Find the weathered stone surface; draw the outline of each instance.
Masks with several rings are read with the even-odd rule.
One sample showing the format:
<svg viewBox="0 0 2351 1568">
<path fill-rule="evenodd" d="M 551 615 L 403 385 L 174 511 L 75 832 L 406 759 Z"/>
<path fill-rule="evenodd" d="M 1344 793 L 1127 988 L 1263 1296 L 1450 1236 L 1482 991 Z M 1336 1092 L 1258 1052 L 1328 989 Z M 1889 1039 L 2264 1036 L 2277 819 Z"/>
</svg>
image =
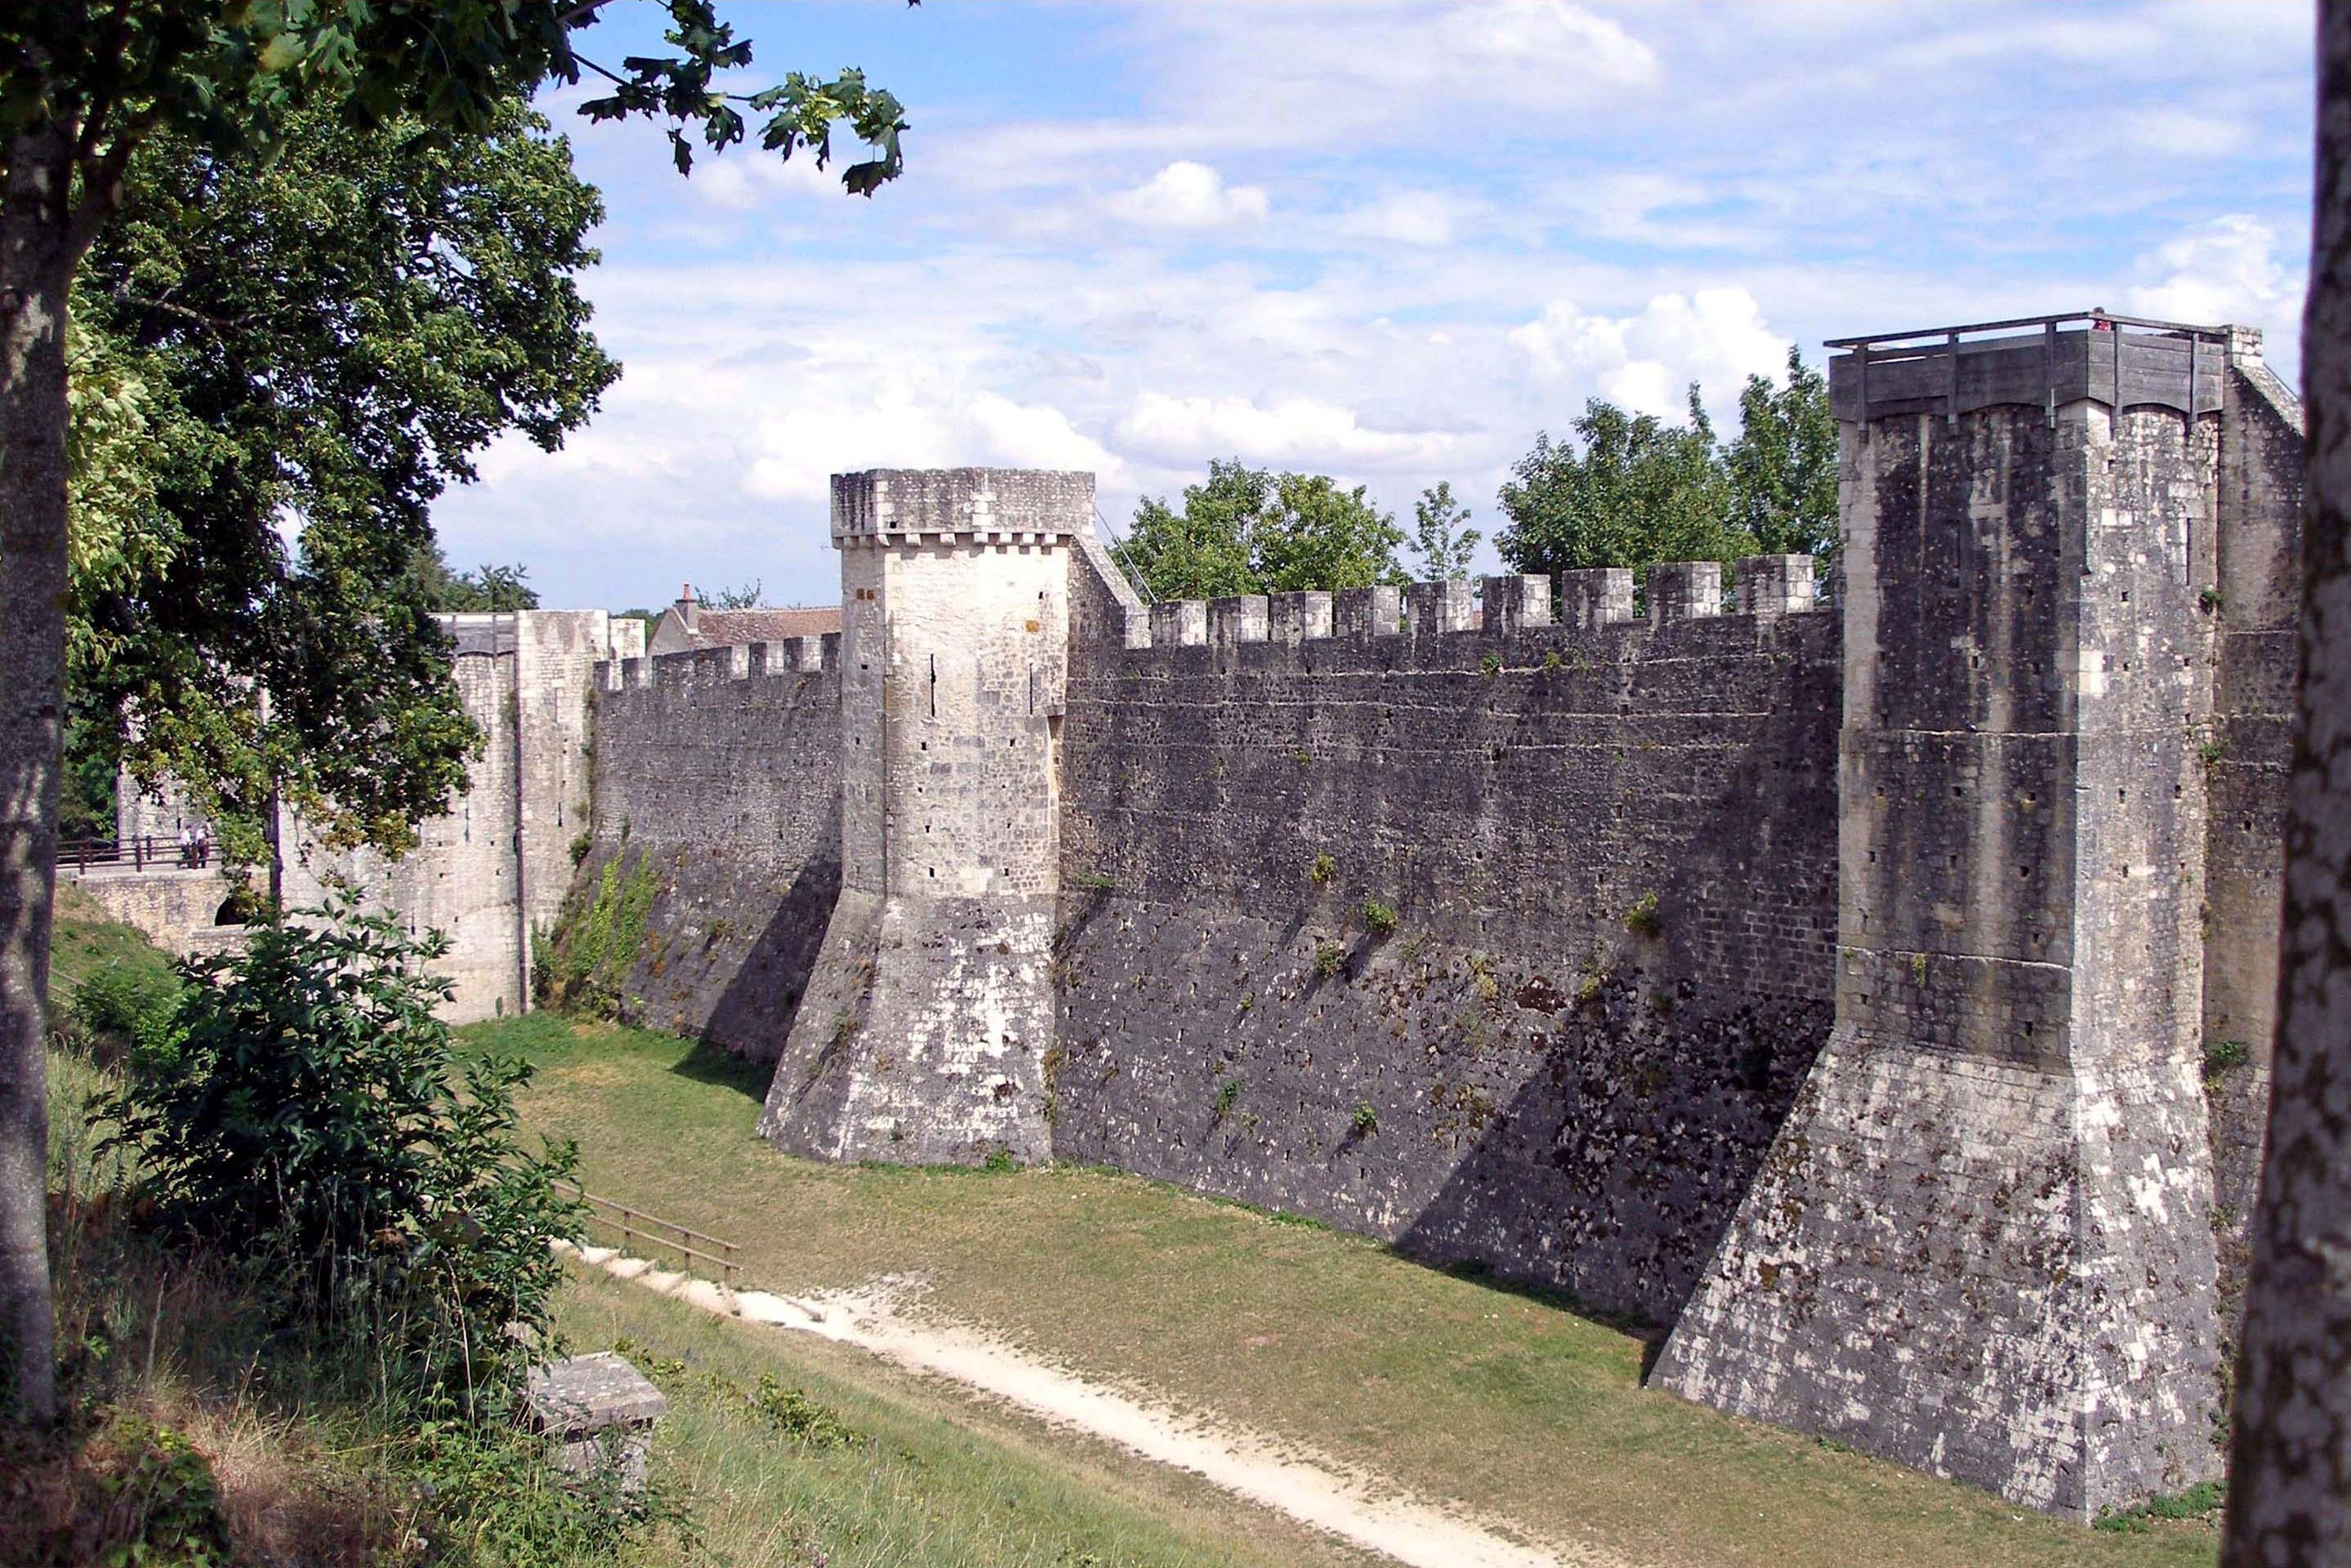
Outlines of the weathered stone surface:
<svg viewBox="0 0 2351 1568">
<path fill-rule="evenodd" d="M 573 897 L 592 899 L 609 866 L 622 878 L 647 873 L 658 879 L 646 919 L 646 941 L 618 998 L 624 1018 L 701 1038 L 759 1062 L 779 1055 L 808 984 L 840 885 L 841 720 L 839 639 L 814 639 L 658 657 L 607 670 L 596 706 L 594 836 Z"/>
<path fill-rule="evenodd" d="M 2198 601 L 2211 581 L 2217 421 L 2075 402 L 2047 420 L 2038 406 L 1886 418 L 1844 430 L 1846 603 L 1836 1030 L 1659 1362 L 1658 1380 L 1695 1399 L 1814 1431 L 2074 1517 L 2215 1475 L 2212 1182 L 2200 1068 L 2202 961 L 2193 872 L 2204 846 L 2203 773 L 2192 742 L 2210 712 L 2210 624 Z"/>
<path fill-rule="evenodd" d="M 1962 379 L 1958 421 L 1932 357 L 1869 391 L 1869 439 L 1849 429 L 1840 602 L 1823 605 L 1801 558 L 1739 562 L 1729 607 L 1714 565 L 1660 566 L 1638 616 L 1627 570 L 1489 579 L 1480 614 L 1458 583 L 1142 605 L 1092 539 L 1087 476 L 967 470 L 849 476 L 836 484 L 845 597 L 841 639 L 644 659 L 618 646 L 594 682 L 593 832 L 576 889 L 613 869 L 658 882 L 624 1004 L 635 1016 L 778 1062 L 761 1129 L 786 1147 L 831 1158 L 1098 1160 L 1318 1217 L 1666 1324 L 1666 1385 L 2075 1515 L 2210 1473 L 2220 1302 L 2258 1151 L 2294 649 L 2297 410 L 2244 336 L 2124 355 L 2125 409 L 2095 400 L 2119 361 L 2068 348 L 2094 400 L 2001 401 L 2042 352 L 1991 345 Z M 585 747 L 569 641 L 534 635 L 461 657 L 460 681 L 492 735 L 471 796 L 386 888 L 392 908 L 455 931 L 469 1008 L 514 997 Z M 528 643 L 548 649 L 543 711 L 508 677 Z"/>
<path fill-rule="evenodd" d="M 771 1086 L 760 1131 L 785 1147 L 840 1158 L 977 1162 L 999 1152 L 1035 1160 L 1051 1153 L 1042 1083 L 1054 1036 L 1049 945 L 1060 862 L 1057 769 L 1070 633 L 1069 570 L 1075 537 L 1092 528 L 1092 475 L 983 470 L 888 472 L 835 478 L 832 529 L 843 554 L 841 893 L 810 983 Z M 1230 618 L 1265 636 L 1263 600 Z"/>
<path fill-rule="evenodd" d="M 647 1485 L 651 1427 L 668 1412 L 667 1398 L 624 1357 L 609 1351 L 573 1356 L 533 1367 L 526 1377 L 524 1413 L 531 1428 L 557 1440 L 556 1463 L 570 1474 L 591 1475 L 610 1467 L 617 1469 L 622 1490 L 640 1491 Z"/>
<path fill-rule="evenodd" d="M 1829 1028 L 1834 935 L 1837 623 L 1834 615 L 1720 616 L 1675 625 L 1442 631 L 1447 595 L 1410 595 L 1419 635 L 1349 633 L 1252 646 L 1081 649 L 1073 669 L 1066 746 L 1058 1045 L 1050 1091 L 1060 1157 L 1116 1165 L 1390 1237 L 1436 1262 L 1465 1261 L 1564 1289 L 1597 1307 L 1670 1321 Z M 1370 902 L 1394 911 L 1392 931 L 1366 918 Z"/>
<path fill-rule="evenodd" d="M 414 931 L 439 930 L 450 937 L 450 951 L 435 967 L 455 984 L 447 1017 L 461 1023 L 528 1010 L 534 947 L 559 910 L 569 880 L 572 840 L 590 831 L 590 707 L 596 664 L 643 646 L 640 622 L 616 623 L 603 611 L 530 611 L 446 617 L 456 641 L 454 676 L 465 710 L 484 732 L 485 746 L 470 766 L 468 786 L 447 815 L 420 825 L 420 845 L 396 862 L 370 850 L 338 853 L 319 848 L 290 813 L 279 825 L 279 841 L 288 847 L 281 882 L 289 907 L 317 905 L 334 887 L 353 889 L 371 907 L 392 910 Z"/>
</svg>

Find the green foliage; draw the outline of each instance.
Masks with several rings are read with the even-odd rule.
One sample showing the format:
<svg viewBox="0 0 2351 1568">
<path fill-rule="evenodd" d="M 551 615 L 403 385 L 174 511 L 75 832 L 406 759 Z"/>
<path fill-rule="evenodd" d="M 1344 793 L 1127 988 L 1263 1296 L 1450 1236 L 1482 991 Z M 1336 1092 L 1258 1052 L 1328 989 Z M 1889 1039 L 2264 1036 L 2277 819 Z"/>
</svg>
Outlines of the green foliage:
<svg viewBox="0 0 2351 1568">
<path fill-rule="evenodd" d="M 1548 573 L 1608 566 L 1640 567 L 1656 561 L 1729 560 L 1754 550 L 1754 539 L 1729 525 L 1730 493 L 1709 422 L 1692 386 L 1687 426 L 1671 426 L 1651 415 L 1634 416 L 1601 400 L 1593 400 L 1573 427 L 1581 447 L 1538 435 L 1535 448 L 1518 462 L 1499 497 L 1510 521 L 1496 539 L 1503 558 L 1515 571 Z"/>
<path fill-rule="evenodd" d="M 1008 1147 L 999 1147 L 989 1151 L 981 1163 L 984 1170 L 995 1174 L 1006 1174 L 1017 1171 L 1019 1168 L 1019 1162 Z"/>
<path fill-rule="evenodd" d="M 1237 1103 L 1243 1087 L 1243 1080 L 1237 1075 L 1224 1080 L 1218 1085 L 1214 1104 L 1213 1119 L 1220 1123 L 1228 1117 Z"/>
<path fill-rule="evenodd" d="M 740 587 L 723 587 L 704 592 L 697 597 L 702 607 L 724 610 L 736 610 L 759 607 L 764 604 L 761 581 L 755 579 Z"/>
<path fill-rule="evenodd" d="M 413 568 L 419 578 L 420 593 L 428 609 L 447 613 L 507 612 L 539 607 L 538 593 L 528 582 L 528 568 L 520 564 L 507 566 L 485 564 L 471 573 L 453 572 L 437 543 L 420 554 Z"/>
<path fill-rule="evenodd" d="M 1465 526 L 1471 512 L 1453 496 L 1448 482 L 1443 482 L 1425 491 L 1415 504 L 1415 524 L 1410 543 L 1423 580 L 1458 580 L 1465 578 L 1482 532 Z"/>
<path fill-rule="evenodd" d="M 153 1070 L 167 1064 L 177 1054 L 182 1033 L 181 1012 L 187 987 L 175 969 L 160 965 L 118 960 L 107 962 L 86 977 L 71 992 L 70 1016 L 86 1042 L 111 1049 L 127 1049 L 135 1070 Z"/>
<path fill-rule="evenodd" d="M 1824 377 L 1804 365 L 1800 348 L 1790 347 L 1784 384 L 1751 375 L 1740 393 L 1740 432 L 1722 452 L 1730 485 L 1730 525 L 1753 541 L 1759 553 L 1834 556 L 1838 542 L 1837 432 Z"/>
<path fill-rule="evenodd" d="M 2226 1481 L 2216 1480 L 2199 1483 L 2175 1494 L 2159 1494 L 2140 1504 L 2124 1510 L 2103 1509 L 2093 1525 L 2098 1531 L 2132 1534 L 2147 1532 L 2155 1521 L 2217 1520 L 2226 1503 Z"/>
<path fill-rule="evenodd" d="M 409 938 L 394 922 L 343 906 L 257 927 L 246 955 L 203 961 L 179 1012 L 183 1035 L 176 1056 L 129 1079 L 99 1106 L 115 1129 L 107 1144 L 136 1152 L 143 1191 L 175 1229 L 275 1270 L 281 1313 L 309 1322 L 366 1322 L 404 1362 L 415 1387 L 444 1392 L 471 1409 L 480 1396 L 509 1388 L 529 1353 L 507 1325 L 543 1332 L 560 1270 L 548 1241 L 577 1231 L 578 1206 L 556 1191 L 577 1166 L 569 1145 L 527 1154 L 517 1145 L 514 1093 L 531 1075 L 524 1062 L 465 1051 L 433 1013 L 452 988 L 422 971 L 446 941 Z"/>
<path fill-rule="evenodd" d="M 1367 899 L 1359 907 L 1359 917 L 1366 929 L 1376 935 L 1384 937 L 1394 933 L 1399 923 L 1399 913 L 1394 906 L 1377 899 Z"/>
<path fill-rule="evenodd" d="M 1327 852 L 1318 854 L 1309 867 L 1307 874 L 1310 881 L 1318 886 L 1328 885 L 1337 873 L 1337 864 L 1334 857 Z"/>
<path fill-rule="evenodd" d="M 1502 660 L 1499 654 L 1488 653 L 1481 658 L 1479 664 L 1480 672 L 1488 678 L 1497 675 L 1502 668 Z"/>
<path fill-rule="evenodd" d="M 602 1017 L 620 1017 L 630 975 L 647 950 L 650 909 L 662 886 L 660 867 L 651 856 L 640 852 L 632 866 L 618 856 L 604 865 L 584 906 L 576 888 L 558 926 L 553 945 L 551 996 L 559 1005 Z"/>
<path fill-rule="evenodd" d="M 405 846 L 416 818 L 444 807 L 478 740 L 449 680 L 449 645 L 434 611 L 515 608 L 536 602 L 518 567 L 452 575 L 433 542 L 428 509 L 448 483 L 472 478 L 475 453 L 508 430 L 551 449 L 587 418 L 619 369 L 594 341 L 575 276 L 596 258 L 585 237 L 603 210 L 543 120 L 518 105 L 500 109 L 478 135 L 434 139 L 411 120 L 358 130 L 326 114 L 295 113 L 275 154 L 216 155 L 197 140 L 164 135 L 147 143 L 129 171 L 123 213 L 84 263 L 79 314 L 96 382 L 135 382 L 136 441 L 115 439 L 124 417 L 108 399 L 76 408 L 87 432 L 78 462 L 68 677 L 78 741 L 110 765 L 120 753 L 145 784 L 169 772 L 215 824 L 232 859 L 257 859 L 273 786 L 332 840 Z M 301 532 L 290 553 L 279 530 L 291 518 Z"/>
<path fill-rule="evenodd" d="M 840 1449 L 865 1447 L 869 1439 L 846 1423 L 835 1410 L 809 1397 L 802 1389 L 783 1387 L 772 1373 L 762 1373 L 757 1391 L 747 1397 L 747 1402 L 762 1423 L 785 1438 L 810 1448 Z"/>
<path fill-rule="evenodd" d="M 1624 924 L 1627 932 L 1643 937 L 1656 937 L 1662 929 L 1658 896 L 1653 891 L 1646 891 L 1637 899 L 1625 915 Z"/>
<path fill-rule="evenodd" d="M 1351 1129 L 1356 1137 L 1367 1137 L 1377 1132 L 1379 1120 L 1375 1110 L 1367 1100 L 1360 1100 L 1351 1117 Z"/>
<path fill-rule="evenodd" d="M 1328 978 L 1339 972 L 1344 961 L 1344 949 L 1335 940 L 1318 940 L 1312 961 L 1312 971 L 1317 978 Z"/>
<path fill-rule="evenodd" d="M 121 1409 L 103 1411 L 105 1428 L 92 1446 L 99 1456 L 98 1487 L 110 1503 L 109 1511 L 131 1515 L 135 1528 L 111 1544 L 99 1561 L 108 1568 L 142 1568 L 146 1563 L 169 1564 L 175 1568 L 224 1568 L 233 1560 L 219 1486 L 209 1462 L 185 1438 L 140 1413 Z"/>
<path fill-rule="evenodd" d="M 1593 399 L 1573 425 L 1574 442 L 1554 442 L 1541 432 L 1499 496 L 1509 522 L 1496 538 L 1502 556 L 1514 571 L 1548 572 L 1602 566 L 1646 567 L 1658 562 L 1714 560 L 1728 565 L 1740 556 L 1762 553 L 1834 554 L 1836 543 L 1835 427 L 1824 379 L 1792 350 L 1785 384 L 1751 377 L 1740 395 L 1741 431 L 1727 445 L 1719 444 L 1694 383 L 1689 389 L 1687 423 L 1677 426 Z"/>
<path fill-rule="evenodd" d="M 2203 1050 L 2204 1079 L 2208 1085 L 2216 1086 L 2227 1073 L 2247 1065 L 2252 1060 L 2252 1048 L 2243 1041 L 2235 1038 L 2206 1042 Z"/>
<path fill-rule="evenodd" d="M 1155 599 L 1353 587 L 1404 580 L 1394 554 L 1404 536 L 1390 516 L 1373 506 L 1363 485 L 1343 492 L 1330 477 L 1249 469 L 1238 459 L 1211 461 L 1208 481 L 1186 488 L 1181 511 L 1149 497 L 1138 506 L 1130 538 L 1113 551 L 1121 566 Z"/>
</svg>

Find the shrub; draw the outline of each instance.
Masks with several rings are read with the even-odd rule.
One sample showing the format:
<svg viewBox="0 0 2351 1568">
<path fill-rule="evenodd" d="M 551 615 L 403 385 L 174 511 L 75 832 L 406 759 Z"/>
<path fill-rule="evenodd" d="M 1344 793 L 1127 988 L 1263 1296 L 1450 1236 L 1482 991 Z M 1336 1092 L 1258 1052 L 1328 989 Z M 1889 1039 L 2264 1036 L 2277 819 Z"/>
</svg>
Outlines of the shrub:
<svg viewBox="0 0 2351 1568">
<path fill-rule="evenodd" d="M 1645 937 L 1656 937 L 1662 929 L 1657 895 L 1652 890 L 1643 894 L 1628 911 L 1625 919 L 1625 926 L 1627 932 Z"/>
<path fill-rule="evenodd" d="M 1307 874 L 1310 880 L 1317 886 L 1327 885 L 1336 875 L 1337 864 L 1333 857 L 1326 852 L 1318 854 L 1311 864 Z"/>
<path fill-rule="evenodd" d="M 1479 667 L 1482 674 L 1489 678 L 1495 677 L 1502 668 L 1502 660 L 1499 654 L 1489 652 L 1481 658 Z"/>
<path fill-rule="evenodd" d="M 531 1352 L 507 1327 L 519 1324 L 532 1341 L 544 1334 L 560 1268 L 548 1243 L 579 1231 L 579 1206 L 555 1190 L 577 1168 L 574 1148 L 548 1143 L 535 1155 L 517 1147 L 513 1092 L 531 1075 L 524 1061 L 465 1052 L 433 1012 L 453 988 L 422 969 L 447 950 L 444 938 L 413 939 L 391 920 L 344 903 L 257 926 L 246 954 L 203 961 L 180 1012 L 183 1038 L 176 1056 L 100 1099 L 96 1113 L 115 1127 L 106 1145 L 136 1151 L 144 1192 L 171 1225 L 270 1272 L 281 1316 L 376 1336 L 423 1388 L 453 1394 L 469 1409 L 478 1396 L 507 1391 Z"/>
<path fill-rule="evenodd" d="M 1333 940 L 1324 940 L 1317 942 L 1312 966 L 1314 974 L 1319 978 L 1327 978 L 1338 972 L 1343 963 L 1344 952 L 1340 944 Z"/>
<path fill-rule="evenodd" d="M 1366 899 L 1361 907 L 1359 914 L 1363 923 L 1369 931 L 1383 937 L 1392 934 L 1397 928 L 1399 919 L 1397 910 L 1391 905 L 1376 899 Z"/>
<path fill-rule="evenodd" d="M 1221 1122 L 1229 1115 L 1242 1090 L 1242 1080 L 1237 1075 L 1222 1081 L 1218 1086 L 1215 1103 L 1214 1119 Z"/>
<path fill-rule="evenodd" d="M 1379 1123 L 1376 1112 L 1367 1100 L 1359 1102 L 1351 1117 L 1352 1131 L 1357 1137 L 1366 1137 L 1376 1133 Z"/>
<path fill-rule="evenodd" d="M 89 1044 L 129 1051 L 132 1071 L 143 1074 L 164 1064 L 177 1053 L 183 1001 L 188 987 L 176 969 L 115 960 L 94 970 L 74 992 L 69 1008 L 72 1022 Z"/>
</svg>

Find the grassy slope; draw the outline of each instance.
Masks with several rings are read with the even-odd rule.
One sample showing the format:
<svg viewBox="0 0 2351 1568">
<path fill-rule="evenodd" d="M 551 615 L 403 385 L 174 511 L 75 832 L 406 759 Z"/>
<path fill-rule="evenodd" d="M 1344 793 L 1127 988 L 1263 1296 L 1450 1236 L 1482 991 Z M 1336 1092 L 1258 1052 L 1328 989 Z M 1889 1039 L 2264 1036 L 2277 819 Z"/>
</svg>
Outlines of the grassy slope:
<svg viewBox="0 0 2351 1568">
<path fill-rule="evenodd" d="M 101 908 L 70 881 L 60 880 L 57 887 L 56 917 L 53 929 L 50 992 L 53 1010 L 68 1002 L 78 986 L 95 971 L 110 963 L 142 971 L 166 974 L 172 969 L 172 959 L 152 945 L 138 929 L 111 920 Z"/>
<path fill-rule="evenodd" d="M 1002 1173 L 827 1167 L 780 1156 L 754 1137 L 760 1077 L 712 1050 L 672 1038 L 539 1016 L 486 1027 L 479 1037 L 532 1054 L 543 1070 L 525 1101 L 535 1125 L 580 1138 L 590 1188 L 740 1243 L 753 1281 L 784 1290 L 847 1286 L 883 1272 L 920 1272 L 931 1284 L 930 1304 L 1092 1374 L 1289 1437 L 1567 1542 L 1591 1541 L 1635 1557 L 1689 1565 L 2208 1564 L 2215 1554 L 2210 1528 L 2188 1523 L 2128 1536 L 2068 1527 L 1969 1490 L 1686 1404 L 1639 1386 L 1640 1342 L 1535 1298 L 1426 1271 L 1367 1242 L 1113 1172 L 1061 1168 Z"/>
<path fill-rule="evenodd" d="M 888 1372 L 856 1351 L 722 1320 L 584 1270 L 564 1303 L 559 1326 L 578 1349 L 627 1343 L 640 1364 L 651 1363 L 673 1406 L 655 1446 L 656 1472 L 683 1483 L 695 1532 L 721 1563 L 825 1563 L 831 1568 L 1370 1568 L 1365 1558 L 1328 1544 L 1276 1517 L 1237 1506 L 1199 1480 L 1052 1433 L 1014 1414 L 975 1405 L 937 1386 Z M 771 1432 L 746 1407 L 764 1371 L 820 1402 L 864 1440 L 855 1448 L 810 1447 Z"/>
</svg>

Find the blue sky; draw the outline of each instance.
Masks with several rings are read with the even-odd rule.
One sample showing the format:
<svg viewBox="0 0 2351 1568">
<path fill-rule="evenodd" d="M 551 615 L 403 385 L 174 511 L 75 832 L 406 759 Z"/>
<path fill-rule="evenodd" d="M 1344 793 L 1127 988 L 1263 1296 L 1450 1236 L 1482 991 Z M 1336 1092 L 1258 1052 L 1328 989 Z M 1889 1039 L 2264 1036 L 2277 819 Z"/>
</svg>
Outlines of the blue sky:
<svg viewBox="0 0 2351 1568">
<path fill-rule="evenodd" d="M 453 562 L 524 561 L 549 606 L 662 604 L 680 584 L 760 583 L 778 604 L 838 597 L 822 499 L 831 471 L 975 463 L 1093 469 L 1111 519 L 1202 476 L 1212 456 L 1337 474 L 1406 520 L 1422 487 L 1447 478 L 1491 531 L 1496 487 L 1541 428 L 1562 431 L 1592 396 L 1674 414 L 1692 378 L 1726 415 L 1741 381 L 1830 337 L 2084 307 L 2266 327 L 2272 362 L 2292 382 L 2308 235 L 2312 27 L 2307 0 L 2142 4 L 1779 0 L 1768 5 L 1549 0 L 956 0 L 721 4 L 758 51 L 747 85 L 858 63 L 908 104 L 907 174 L 870 202 L 841 196 L 833 175 L 738 148 L 680 181 L 653 126 L 589 127 L 568 93 L 546 104 L 608 203 L 601 265 L 584 278 L 601 337 L 626 368 L 597 420 L 556 455 L 502 442 L 436 514 Z M 657 41 L 657 8 L 618 4 L 587 52 L 616 57 Z"/>
</svg>

